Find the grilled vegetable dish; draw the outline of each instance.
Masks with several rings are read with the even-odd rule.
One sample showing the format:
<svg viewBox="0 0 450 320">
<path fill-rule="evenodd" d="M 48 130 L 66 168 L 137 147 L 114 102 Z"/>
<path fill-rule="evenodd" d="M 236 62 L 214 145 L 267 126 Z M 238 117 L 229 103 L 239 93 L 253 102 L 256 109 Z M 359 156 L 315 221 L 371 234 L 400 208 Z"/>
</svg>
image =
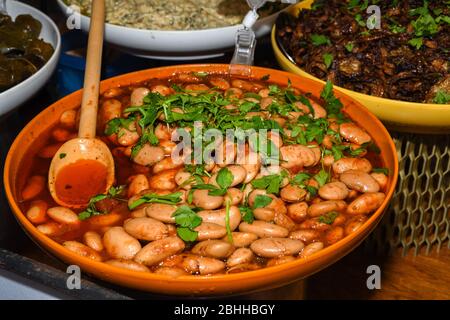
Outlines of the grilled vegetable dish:
<svg viewBox="0 0 450 320">
<path fill-rule="evenodd" d="M 435 1 L 413 0 L 379 1 L 347 0 L 315 0 L 310 10 L 302 10 L 296 19 L 289 15 L 280 16 L 277 26 L 277 36 L 281 45 L 299 67 L 318 78 L 331 81 L 335 84 L 344 88 L 375 96 L 411 102 L 450 104 L 450 76 L 449 72 L 450 54 L 450 2 L 445 0 Z M 380 9 L 381 19 L 377 18 L 376 11 L 367 11 L 370 5 L 377 5 Z M 377 29 L 377 19 L 381 23 Z"/>
<path fill-rule="evenodd" d="M 96 177 L 87 177 L 83 182 L 88 193 L 95 194 L 81 210 L 58 206 L 52 199 L 45 185 L 52 157 L 64 158 L 66 154 L 55 154 L 62 143 L 76 135 L 78 110 L 65 111 L 60 118 L 60 122 L 46 134 L 45 143 L 30 154 L 21 166 L 25 175 L 20 183 L 22 209 L 38 230 L 79 255 L 131 270 L 176 276 L 245 272 L 305 258 L 357 231 L 383 203 L 389 178 L 371 136 L 345 115 L 345 106 L 334 95 L 330 81 L 324 88 L 320 100 L 299 91 L 290 83 L 283 87 L 270 83 L 270 79 L 247 81 L 218 74 L 198 73 L 182 73 L 167 79 L 154 79 L 134 85 L 109 89 L 102 94 L 100 101 L 98 135 L 111 149 L 116 165 L 116 184 L 106 192 L 95 195 Z M 71 193 L 71 185 L 60 185 L 58 193 L 78 201 L 81 195 Z M 257 139 L 247 139 L 244 134 L 258 132 Z M 85 176 L 81 169 L 71 173 L 81 179 Z M 203 147 L 204 152 L 197 157 L 195 145 Z M 207 139 L 207 132 L 215 132 L 215 139 Z M 230 129 L 235 133 L 232 140 L 228 139 Z M 178 146 L 184 146 L 178 154 Z"/>
<path fill-rule="evenodd" d="M 249 11 L 249 7 L 245 0 L 136 0 L 132 1 L 126 0 L 106 0 L 106 7 L 107 11 L 106 18 L 106 22 L 116 25 L 140 29 L 161 30 L 199 30 L 203 29 L 225 27 L 240 24 L 246 13 Z M 271 3 L 269 2 L 257 12 L 263 17 L 274 13 L 287 6 L 280 3 Z M 81 9 L 81 13 L 90 16 L 91 8 L 91 0 L 66 0 L 67 5 L 76 5 Z"/>
<path fill-rule="evenodd" d="M 0 13 L 0 93 L 10 88 L 26 79 L 38 71 L 51 57 L 54 51 L 52 46 L 39 38 L 42 26 L 41 23 L 30 15 L 20 15 L 16 17 L 15 21 L 12 21 L 11 17 Z"/>
</svg>

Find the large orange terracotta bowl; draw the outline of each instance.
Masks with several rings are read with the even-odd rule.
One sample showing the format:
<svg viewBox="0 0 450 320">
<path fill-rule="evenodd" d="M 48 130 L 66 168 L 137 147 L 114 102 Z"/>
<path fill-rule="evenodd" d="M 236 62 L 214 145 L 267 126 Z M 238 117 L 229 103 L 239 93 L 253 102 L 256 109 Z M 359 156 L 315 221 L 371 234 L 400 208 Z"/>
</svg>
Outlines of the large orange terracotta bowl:
<svg viewBox="0 0 450 320">
<path fill-rule="evenodd" d="M 185 276 L 177 278 L 170 278 L 164 275 L 131 271 L 115 267 L 80 256 L 66 249 L 61 245 L 38 231 L 19 208 L 18 196 L 22 186 L 21 177 L 26 176 L 28 172 L 19 172 L 22 161 L 45 143 L 45 136 L 51 127 L 56 125 L 62 112 L 80 107 L 82 91 L 80 90 L 58 101 L 37 115 L 22 131 L 13 143 L 6 160 L 4 174 L 4 181 L 7 197 L 14 214 L 21 225 L 33 240 L 68 264 L 76 264 L 85 272 L 112 283 L 132 288 L 164 294 L 205 296 L 234 294 L 278 287 L 306 277 L 325 268 L 347 254 L 360 244 L 367 235 L 374 229 L 381 218 L 393 194 L 397 180 L 398 164 L 395 147 L 389 134 L 380 121 L 363 106 L 351 98 L 339 92 L 334 93 L 343 101 L 345 113 L 369 132 L 380 149 L 383 165 L 389 169 L 390 177 L 385 201 L 360 229 L 340 241 L 305 259 L 300 259 L 277 266 L 241 273 L 210 276 Z M 101 92 L 116 86 L 125 86 L 153 78 L 167 78 L 176 73 L 198 72 L 227 73 L 229 65 L 184 65 L 145 70 L 120 76 L 101 82 Z M 252 67 L 252 77 L 258 79 L 270 74 L 269 81 L 281 85 L 287 85 L 289 78 L 294 87 L 318 97 L 322 89 L 322 84 L 306 78 L 280 71 L 264 68 Z"/>
</svg>

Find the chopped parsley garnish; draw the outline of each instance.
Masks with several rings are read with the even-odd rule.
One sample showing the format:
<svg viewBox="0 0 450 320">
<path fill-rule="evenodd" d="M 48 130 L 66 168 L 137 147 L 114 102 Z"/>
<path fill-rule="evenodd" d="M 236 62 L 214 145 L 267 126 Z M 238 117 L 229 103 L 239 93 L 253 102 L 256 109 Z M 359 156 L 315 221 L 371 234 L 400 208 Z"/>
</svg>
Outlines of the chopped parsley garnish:
<svg viewBox="0 0 450 320">
<path fill-rule="evenodd" d="M 193 242 L 197 240 L 198 236 L 198 232 L 194 230 L 197 227 L 202 223 L 202 218 L 194 211 L 190 207 L 186 206 L 181 206 L 171 215 L 175 218 L 175 222 L 177 226 L 177 234 L 183 241 L 188 242 Z"/>
<path fill-rule="evenodd" d="M 230 170 L 226 167 L 221 168 L 217 174 L 216 179 L 218 186 L 211 184 L 206 184 L 201 182 L 193 185 L 192 188 L 188 194 L 188 203 L 192 203 L 192 197 L 193 191 L 197 189 L 204 190 L 209 190 L 208 195 L 215 196 L 222 196 L 226 194 L 228 189 L 231 185 L 233 181 L 234 177 Z"/>
<path fill-rule="evenodd" d="M 97 203 L 103 200 L 108 199 L 117 199 L 126 201 L 124 200 L 126 199 L 122 199 L 121 195 L 125 188 L 125 186 L 120 186 L 116 187 L 111 187 L 106 194 L 100 194 L 95 196 L 90 199 L 87 208 L 82 212 L 78 214 L 79 221 L 80 220 L 85 220 L 93 216 L 104 214 L 107 214 L 108 212 L 101 211 L 97 209 L 96 204 Z"/>
<path fill-rule="evenodd" d="M 322 170 L 313 177 L 319 184 L 319 186 L 322 186 L 326 184 L 330 178 L 330 174 L 326 172 L 326 171 L 322 169 Z"/>
<path fill-rule="evenodd" d="M 325 64 L 327 68 L 328 69 L 329 69 L 333 62 L 334 57 L 333 56 L 333 55 L 329 53 L 325 53 L 324 55 L 323 53 L 323 59 Z"/>
<path fill-rule="evenodd" d="M 339 213 L 333 211 L 326 214 L 322 215 L 318 218 L 319 222 L 324 223 L 330 225 L 334 222 L 337 217 L 338 217 Z"/>
<path fill-rule="evenodd" d="M 355 15 L 355 19 L 359 26 L 364 27 L 366 27 L 366 23 L 363 18 L 361 14 L 360 15 L 359 13 Z"/>
<path fill-rule="evenodd" d="M 143 195 L 141 198 L 135 201 L 129 205 L 129 209 L 132 210 L 138 207 L 143 204 L 148 203 L 154 203 L 169 204 L 173 205 L 177 204 L 182 201 L 181 200 L 182 192 L 176 192 L 171 194 L 163 195 L 159 195 L 155 193 L 151 193 Z"/>
<path fill-rule="evenodd" d="M 342 118 L 343 116 L 341 112 L 343 105 L 339 99 L 335 97 L 334 93 L 333 92 L 333 86 L 332 82 L 328 80 L 326 84 L 321 93 L 321 97 L 325 102 L 325 106 L 324 106 L 327 111 L 329 116 L 335 116 L 339 118 Z"/>
<path fill-rule="evenodd" d="M 273 199 L 271 197 L 264 195 L 257 195 L 255 198 L 253 206 L 254 209 L 261 208 L 265 207 L 271 203 Z"/>
<path fill-rule="evenodd" d="M 233 243 L 233 238 L 231 229 L 230 224 L 230 201 L 226 201 L 226 206 L 225 223 L 227 233 L 227 237 L 230 243 Z"/>
<path fill-rule="evenodd" d="M 446 92 L 443 90 L 438 90 L 433 100 L 433 103 L 440 104 L 450 104 L 450 93 Z"/>
<path fill-rule="evenodd" d="M 311 174 L 302 172 L 294 176 L 291 181 L 291 184 L 293 184 L 302 188 L 306 188 L 306 186 L 305 182 L 311 178 Z"/>
<path fill-rule="evenodd" d="M 251 183 L 254 188 L 259 189 L 265 190 L 270 194 L 278 194 L 283 180 L 287 175 L 286 171 L 282 171 L 281 174 L 276 174 L 268 175 L 258 179 L 253 180 Z"/>
<path fill-rule="evenodd" d="M 330 40 L 327 36 L 323 35 L 316 34 L 312 34 L 310 38 L 311 38 L 312 43 L 314 46 L 327 45 L 331 45 L 331 41 Z"/>
<path fill-rule="evenodd" d="M 60 159 L 64 159 L 67 155 L 66 153 L 60 153 L 59 156 Z"/>
<path fill-rule="evenodd" d="M 348 43 L 345 45 L 344 44 L 345 49 L 349 52 L 352 52 L 354 48 L 354 44 L 350 42 Z"/>
<path fill-rule="evenodd" d="M 423 44 L 423 38 L 421 37 L 417 37 L 419 38 L 412 38 L 412 39 L 408 41 L 408 45 L 409 44 L 417 49 L 417 50 L 421 48 Z"/>
<path fill-rule="evenodd" d="M 241 213 L 242 219 L 243 221 L 249 223 L 249 224 L 253 223 L 254 219 L 255 219 L 254 216 L 252 209 L 246 206 L 240 206 L 239 209 Z"/>
</svg>

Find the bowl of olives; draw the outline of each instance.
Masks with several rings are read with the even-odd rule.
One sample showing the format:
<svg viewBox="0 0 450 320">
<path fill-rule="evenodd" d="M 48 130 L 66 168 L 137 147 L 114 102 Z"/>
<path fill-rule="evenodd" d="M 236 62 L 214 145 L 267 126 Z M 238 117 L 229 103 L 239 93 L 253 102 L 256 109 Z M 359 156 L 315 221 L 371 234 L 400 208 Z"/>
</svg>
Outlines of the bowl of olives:
<svg viewBox="0 0 450 320">
<path fill-rule="evenodd" d="M 58 28 L 50 18 L 35 8 L 17 1 L 7 1 L 6 13 L 0 13 L 0 116 L 5 114 L 24 103 L 43 87 L 55 70 L 59 59 L 61 40 Z"/>
</svg>

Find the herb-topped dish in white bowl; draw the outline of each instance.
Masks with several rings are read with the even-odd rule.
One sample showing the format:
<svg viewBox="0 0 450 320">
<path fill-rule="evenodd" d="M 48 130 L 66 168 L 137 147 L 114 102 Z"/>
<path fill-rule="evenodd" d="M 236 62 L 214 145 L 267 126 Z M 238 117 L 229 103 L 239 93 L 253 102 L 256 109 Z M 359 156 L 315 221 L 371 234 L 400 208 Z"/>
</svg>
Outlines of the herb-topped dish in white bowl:
<svg viewBox="0 0 450 320">
<path fill-rule="evenodd" d="M 250 9 L 245 0 L 198 0 L 194 1 L 156 0 L 149 5 L 146 1 L 116 1 L 106 0 L 106 12 L 105 40 L 110 43 L 131 54 L 144 57 L 179 60 L 187 60 L 202 59 L 217 56 L 234 47 L 236 32 L 242 25 L 240 24 L 245 15 Z M 270 2 L 258 12 L 261 17 L 254 27 L 257 38 L 269 33 L 278 13 L 288 7 L 284 4 Z M 77 8 L 81 13 L 79 21 L 82 30 L 88 32 L 90 17 L 90 0 L 58 0 L 59 5 L 66 15 L 76 14 Z"/>
</svg>

